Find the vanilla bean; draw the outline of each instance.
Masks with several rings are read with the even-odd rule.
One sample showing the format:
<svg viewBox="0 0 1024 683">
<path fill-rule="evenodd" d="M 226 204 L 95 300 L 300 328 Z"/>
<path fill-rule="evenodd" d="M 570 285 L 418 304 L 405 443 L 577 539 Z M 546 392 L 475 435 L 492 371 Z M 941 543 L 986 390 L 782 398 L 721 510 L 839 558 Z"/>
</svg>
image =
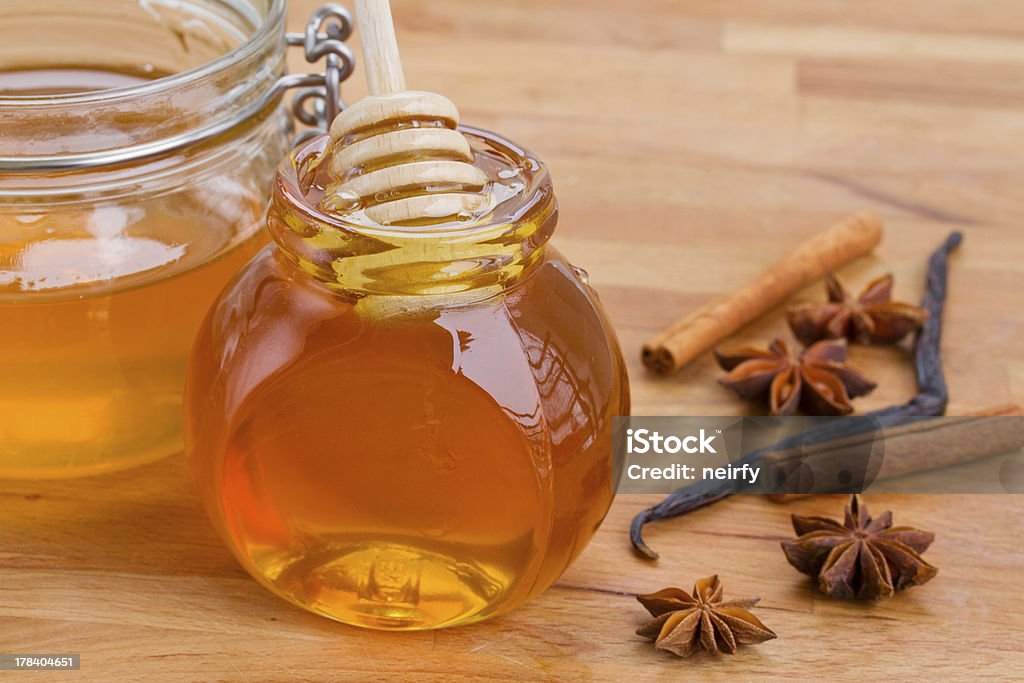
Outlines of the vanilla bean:
<svg viewBox="0 0 1024 683">
<path fill-rule="evenodd" d="M 921 306 L 929 311 L 929 317 L 915 339 L 914 356 L 918 392 L 910 401 L 867 413 L 862 420 L 855 416 L 836 418 L 798 434 L 791 435 L 768 447 L 753 451 L 735 463 L 756 465 L 766 454 L 801 446 L 806 446 L 878 430 L 877 418 L 883 418 L 887 427 L 912 422 L 917 418 L 943 415 L 948 401 L 948 392 L 941 360 L 941 340 L 943 312 L 948 291 L 948 261 L 950 254 L 962 243 L 962 232 L 953 232 L 929 260 L 925 294 Z M 674 492 L 659 504 L 643 511 L 633 519 L 630 530 L 631 541 L 637 553 L 646 559 L 657 560 L 658 554 L 645 544 L 642 537 L 643 528 L 647 523 L 679 516 L 726 498 L 735 492 L 735 483 L 705 480 Z"/>
<path fill-rule="evenodd" d="M 948 289 L 948 256 L 962 243 L 962 232 L 953 232 L 946 241 L 930 258 L 926 283 L 926 289 L 921 305 L 930 313 L 915 341 L 914 356 L 918 393 L 912 400 L 905 404 L 875 411 L 868 414 L 875 416 L 903 416 L 907 415 L 932 416 L 944 414 L 948 400 L 948 392 L 941 360 L 942 317 Z"/>
</svg>

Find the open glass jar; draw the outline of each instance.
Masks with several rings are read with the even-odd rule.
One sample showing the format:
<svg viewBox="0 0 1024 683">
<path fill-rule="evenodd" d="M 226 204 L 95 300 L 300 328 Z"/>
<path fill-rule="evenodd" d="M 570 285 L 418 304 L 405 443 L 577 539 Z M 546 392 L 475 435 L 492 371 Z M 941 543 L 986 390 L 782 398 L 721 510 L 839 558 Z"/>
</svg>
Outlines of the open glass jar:
<svg viewBox="0 0 1024 683">
<path fill-rule="evenodd" d="M 125 0 L 11 0 L 0 5 L 0 450 L 0 477 L 59 477 L 97 473 L 137 464 L 181 451 L 181 398 L 188 351 L 203 315 L 224 283 L 267 241 L 262 229 L 272 173 L 289 148 L 293 125 L 281 98 L 286 48 L 284 0 L 178 0 L 174 2 Z"/>
<path fill-rule="evenodd" d="M 464 127 L 478 163 L 498 164 L 517 196 L 479 224 L 416 229 L 372 228 L 320 210 L 305 181 L 328 144 L 323 137 L 293 153 L 278 171 L 268 223 L 274 242 L 249 263 L 220 297 L 200 330 L 190 364 L 186 403 L 186 444 L 201 495 L 217 528 L 245 568 L 273 592 L 311 611 L 351 624 L 378 629 L 423 629 L 467 623 L 504 613 L 550 586 L 584 547 L 609 509 L 618 475 L 612 452 L 612 417 L 629 413 L 628 383 L 616 338 L 584 274 L 548 245 L 558 211 L 548 172 L 534 156 L 494 134 Z"/>
</svg>

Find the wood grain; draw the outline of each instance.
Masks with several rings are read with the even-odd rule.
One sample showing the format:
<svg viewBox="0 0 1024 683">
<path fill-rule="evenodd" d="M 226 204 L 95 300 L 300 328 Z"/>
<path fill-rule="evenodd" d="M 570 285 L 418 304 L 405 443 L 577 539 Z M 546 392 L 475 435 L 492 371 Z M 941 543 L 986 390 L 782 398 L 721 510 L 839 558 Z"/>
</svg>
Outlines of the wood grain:
<svg viewBox="0 0 1024 683">
<path fill-rule="evenodd" d="M 1024 65 L 1024 4 L 1016 0 L 743 0 L 531 1 L 395 0 L 394 10 L 409 82 L 451 96 L 469 123 L 495 129 L 533 149 L 551 167 L 563 213 L 555 245 L 589 271 L 618 330 L 631 371 L 636 414 L 736 414 L 750 409 L 714 383 L 719 371 L 704 357 L 671 378 L 651 377 L 640 365 L 641 342 L 677 317 L 741 285 L 809 236 L 852 212 L 868 208 L 884 217 L 888 235 L 874 257 L 860 260 L 841 273 L 852 287 L 891 269 L 899 297 L 915 300 L 922 293 L 925 255 L 954 228 L 966 231 L 965 246 L 953 260 L 945 350 L 954 414 L 997 403 L 1024 403 L 1024 116 L 1019 76 Z M 510 616 L 472 627 L 419 634 L 372 633 L 345 627 L 294 609 L 263 590 L 236 565 L 202 515 L 181 457 L 135 471 L 65 483 L 0 483 L 0 652 L 80 652 L 83 680 L 200 680 L 255 681 L 462 678 L 534 680 L 822 679 L 1011 679 L 1024 677 L 1024 554 L 1020 549 L 1024 496 L 872 496 L 870 508 L 938 533 L 926 557 L 941 569 L 935 581 L 876 606 L 829 601 L 786 564 L 777 543 L 789 534 L 788 513 L 836 514 L 842 501 L 817 497 L 779 506 L 756 497 L 741 497 L 648 529 L 647 539 L 663 556 L 653 565 L 630 554 L 626 525 L 653 498 L 621 495 L 591 546 L 555 587 Z M 762 596 L 757 612 L 780 638 L 721 660 L 677 661 L 631 634 L 645 617 L 632 595 L 671 585 L 685 586 L 717 571 L 729 596 Z M 855 347 L 851 359 L 882 386 L 856 405 L 866 410 L 906 399 L 914 387 L 905 349 Z M 781 317 L 770 314 L 740 334 L 753 342 L 785 332 Z M 317 0 L 291 0 L 291 28 L 299 29 Z M 350 102 L 366 91 L 360 76 L 345 91 Z M 799 296 L 820 296 L 816 286 Z"/>
</svg>

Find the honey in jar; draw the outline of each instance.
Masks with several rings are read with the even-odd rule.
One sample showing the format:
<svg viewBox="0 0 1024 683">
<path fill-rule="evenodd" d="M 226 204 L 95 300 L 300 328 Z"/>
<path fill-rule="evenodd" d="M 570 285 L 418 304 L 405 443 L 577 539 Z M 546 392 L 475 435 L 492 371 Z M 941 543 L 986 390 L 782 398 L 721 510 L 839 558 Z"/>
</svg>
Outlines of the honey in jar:
<svg viewBox="0 0 1024 683">
<path fill-rule="evenodd" d="M 203 324 L 191 360 L 187 393 L 186 442 L 201 494 L 214 523 L 244 567 L 271 591 L 313 612 L 354 625 L 384 629 L 423 629 L 471 622 L 506 612 L 550 585 L 585 546 L 609 508 L 617 475 L 612 456 L 612 417 L 629 413 L 628 384 L 614 335 L 584 272 L 570 265 L 548 242 L 556 223 L 556 203 L 547 169 L 532 155 L 496 135 L 467 128 L 474 166 L 487 177 L 495 201 L 483 214 L 412 229 L 374 224 L 358 209 L 343 218 L 325 210 L 316 168 L 330 151 L 325 137 L 294 153 L 279 169 L 268 223 L 275 243 L 261 252 L 228 287 Z"/>
<path fill-rule="evenodd" d="M 115 205 L 83 206 L 55 214 L 40 206 L 38 213 L 21 211 L 14 215 L 0 210 L 0 418 L 0 471 L 4 476 L 30 478 L 93 474 L 145 462 L 180 451 L 181 396 L 188 352 L 208 304 L 229 279 L 266 242 L 259 230 L 263 207 L 252 202 L 221 230 L 205 228 L 202 222 L 181 220 L 163 214 L 151 215 Z"/>
<path fill-rule="evenodd" d="M 291 138 L 290 119 L 274 89 L 284 67 L 284 2 L 239 2 L 228 8 L 217 0 L 192 0 L 168 5 L 102 0 L 11 0 L 0 5 L 0 241 L 0 477 L 49 478 L 104 473 L 182 452 L 181 407 L 187 356 L 203 316 L 224 284 L 268 241 L 263 229 L 269 184 Z M 246 112 L 265 98 L 267 104 L 251 115 Z"/>
</svg>

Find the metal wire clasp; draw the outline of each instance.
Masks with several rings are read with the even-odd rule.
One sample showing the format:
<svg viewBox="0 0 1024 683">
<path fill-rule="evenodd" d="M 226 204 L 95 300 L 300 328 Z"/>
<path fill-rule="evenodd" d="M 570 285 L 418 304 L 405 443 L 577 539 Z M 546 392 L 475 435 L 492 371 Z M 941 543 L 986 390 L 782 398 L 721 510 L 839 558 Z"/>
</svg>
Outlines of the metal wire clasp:
<svg viewBox="0 0 1024 683">
<path fill-rule="evenodd" d="M 348 9 L 335 3 L 328 3 L 318 8 L 310 18 L 304 32 L 287 34 L 288 46 L 303 46 L 305 59 L 312 64 L 326 57 L 324 73 L 320 74 L 286 75 L 278 84 L 283 88 L 299 88 L 292 99 L 292 113 L 299 122 L 310 128 L 297 134 L 294 144 L 298 145 L 321 132 L 327 131 L 332 121 L 345 106 L 341 93 L 341 83 L 351 76 L 355 67 L 355 56 L 345 42 L 353 32 L 354 22 Z"/>
<path fill-rule="evenodd" d="M 311 64 L 326 58 L 324 73 L 286 74 L 279 79 L 261 96 L 230 116 L 169 137 L 114 149 L 95 152 L 8 157 L 0 156 L 0 172 L 45 172 L 102 168 L 117 164 L 132 163 L 169 154 L 206 142 L 233 130 L 278 103 L 287 90 L 298 88 L 292 102 L 292 113 L 299 122 L 312 128 L 300 132 L 295 141 L 296 145 L 328 129 L 330 123 L 344 106 L 340 95 L 341 83 L 351 75 L 355 66 L 355 57 L 344 41 L 351 35 L 354 23 L 350 12 L 341 5 L 330 3 L 322 6 L 311 16 L 304 33 L 286 34 L 288 46 L 303 46 L 306 60 Z"/>
</svg>

